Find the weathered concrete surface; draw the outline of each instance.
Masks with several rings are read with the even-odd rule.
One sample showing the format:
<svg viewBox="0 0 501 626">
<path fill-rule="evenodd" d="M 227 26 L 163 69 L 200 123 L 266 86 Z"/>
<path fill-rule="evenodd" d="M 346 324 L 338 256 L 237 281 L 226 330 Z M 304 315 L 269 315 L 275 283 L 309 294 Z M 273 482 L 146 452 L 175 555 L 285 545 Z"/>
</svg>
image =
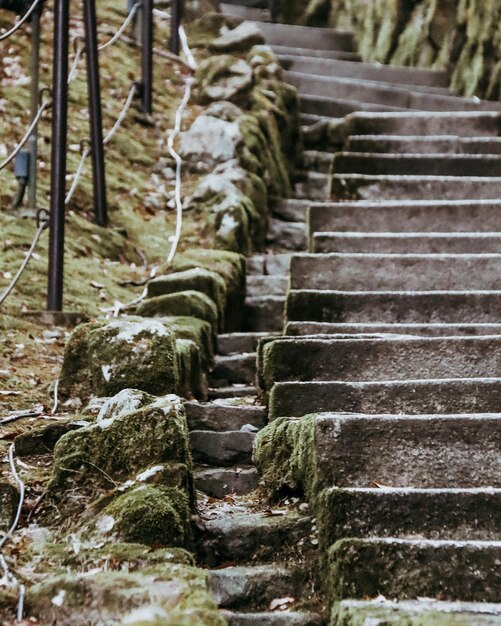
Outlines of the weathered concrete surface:
<svg viewBox="0 0 501 626">
<path fill-rule="evenodd" d="M 429 413 L 469 413 L 481 411 L 492 413 L 499 410 L 499 395 L 501 391 L 501 379 L 468 379 L 408 381 L 366 382 L 280 382 L 275 384 L 270 394 L 269 407 L 269 420 L 282 416 L 301 416 L 313 412 L 329 411 L 365 413 L 371 415 L 386 412 L 395 414 L 404 413 L 416 414 Z"/>
<path fill-rule="evenodd" d="M 501 254 L 481 254 L 477 255 L 459 254 L 360 254 L 353 253 L 340 254 L 297 254 L 292 257 L 291 266 L 291 289 L 318 289 L 346 291 L 426 291 L 497 290 L 501 289 Z"/>
<path fill-rule="evenodd" d="M 349 136 L 345 143 L 345 150 L 352 152 L 362 152 L 416 154 L 501 154 L 501 138 L 497 137 L 472 138 L 465 138 L 454 135 L 422 136 L 415 136 L 369 135 Z"/>
<path fill-rule="evenodd" d="M 222 499 L 229 494 L 245 495 L 255 490 L 259 484 L 259 475 L 255 467 L 238 467 L 236 468 L 207 468 L 195 470 L 194 475 L 196 488 L 210 497 Z"/>
<path fill-rule="evenodd" d="M 194 430 L 190 432 L 190 442 L 194 461 L 214 466 L 228 466 L 239 463 L 246 464 L 250 464 L 252 460 L 252 454 L 253 444 L 255 437 L 255 432 L 240 431 L 228 431 L 222 432 Z"/>
<path fill-rule="evenodd" d="M 285 328 L 285 334 L 292 336 L 325 335 L 378 334 L 384 334 L 389 333 L 403 335 L 447 337 L 458 336 L 494 335 L 501 334 L 501 324 L 441 324 L 437 323 L 423 324 L 387 324 L 381 323 L 351 324 L 320 322 L 289 322 Z"/>
<path fill-rule="evenodd" d="M 346 31 L 337 31 L 324 28 L 312 28 L 279 24 L 274 24 L 258 23 L 258 26 L 265 38 L 266 43 L 270 45 L 292 46 L 302 48 L 314 48 L 318 50 L 354 52 L 353 35 Z"/>
</svg>

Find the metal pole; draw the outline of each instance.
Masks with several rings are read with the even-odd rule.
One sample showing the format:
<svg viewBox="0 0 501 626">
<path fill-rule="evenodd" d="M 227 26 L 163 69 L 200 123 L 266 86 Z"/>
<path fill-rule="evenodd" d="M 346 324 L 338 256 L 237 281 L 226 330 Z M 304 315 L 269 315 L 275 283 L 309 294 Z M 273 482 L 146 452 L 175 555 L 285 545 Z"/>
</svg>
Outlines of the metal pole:
<svg viewBox="0 0 501 626">
<path fill-rule="evenodd" d="M 142 105 L 144 113 L 151 114 L 153 110 L 152 100 L 153 88 L 153 0 L 143 0 L 142 19 L 142 81 L 141 85 L 142 89 Z"/>
<path fill-rule="evenodd" d="M 50 217 L 49 248 L 48 294 L 47 309 L 51 311 L 62 311 L 63 286 L 64 248 L 66 162 L 67 137 L 68 73 L 69 13 L 69 0 L 55 0 L 54 17 L 53 93 L 52 132 L 51 159 L 51 208 Z"/>
<path fill-rule="evenodd" d="M 31 48 L 30 71 L 31 78 L 30 93 L 30 97 L 31 119 L 33 120 L 38 112 L 39 102 L 39 73 L 40 51 L 40 22 L 42 10 L 42 6 L 40 3 L 35 9 L 31 17 L 31 37 L 32 41 Z M 34 127 L 29 139 L 28 149 L 30 154 L 29 168 L 28 203 L 30 208 L 35 210 L 37 201 L 37 151 L 38 125 Z"/>
<path fill-rule="evenodd" d="M 104 157 L 101 100 L 98 47 L 97 38 L 96 9 L 95 0 L 84 0 L 84 13 L 87 71 L 88 96 L 90 113 L 90 128 L 93 175 L 94 207 L 94 215 L 96 223 L 102 226 L 106 226 L 108 222 L 107 209 L 105 163 Z"/>
<path fill-rule="evenodd" d="M 179 29 L 181 18 L 181 0 L 172 0 L 171 5 L 171 24 L 170 39 L 170 43 L 169 47 L 171 52 L 176 55 L 179 55 L 180 44 L 179 39 Z"/>
</svg>

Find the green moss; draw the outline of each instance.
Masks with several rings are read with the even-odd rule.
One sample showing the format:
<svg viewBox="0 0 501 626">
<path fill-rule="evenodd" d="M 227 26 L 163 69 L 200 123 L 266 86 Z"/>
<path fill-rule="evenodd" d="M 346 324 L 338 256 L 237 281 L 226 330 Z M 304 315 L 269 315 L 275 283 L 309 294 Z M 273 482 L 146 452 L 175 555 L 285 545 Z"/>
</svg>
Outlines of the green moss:
<svg viewBox="0 0 501 626">
<path fill-rule="evenodd" d="M 194 317 L 184 316 L 176 316 L 172 317 L 162 317 L 157 319 L 168 325 L 169 329 L 173 332 L 177 339 L 183 339 L 192 341 L 196 344 L 200 352 L 200 356 L 203 369 L 206 370 L 212 366 L 214 357 L 214 337 L 211 326 L 208 322 Z"/>
<path fill-rule="evenodd" d="M 64 435 L 56 445 L 54 452 L 54 465 L 51 479 L 48 486 L 49 499 L 61 506 L 81 508 L 86 500 L 66 498 L 66 492 L 71 489 L 96 497 L 100 490 L 118 486 L 123 481 L 133 478 L 142 470 L 154 464 L 182 464 L 188 469 L 188 489 L 192 498 L 191 467 L 191 458 L 185 413 L 180 400 L 173 395 L 163 398 L 151 399 L 151 403 L 138 409 L 97 420 L 96 424 Z"/>
<path fill-rule="evenodd" d="M 130 317 L 113 320 L 101 320 L 81 325 L 73 332 L 66 346 L 60 380 L 60 391 L 63 396 L 77 396 L 86 401 L 91 395 L 110 396 L 125 388 L 135 388 L 156 394 L 175 392 L 178 382 L 178 376 L 174 334 L 163 324 L 157 321 Z"/>
<path fill-rule="evenodd" d="M 137 314 L 144 317 L 175 316 L 191 316 L 209 322 L 216 333 L 218 326 L 218 315 L 217 306 L 210 297 L 198 291 L 187 290 L 167 295 L 159 296 L 145 300 L 137 308 Z"/>
<path fill-rule="evenodd" d="M 178 394 L 186 398 L 196 398 L 202 400 L 207 399 L 207 378 L 205 370 L 202 366 L 201 351 L 197 344 L 193 341 L 189 339 L 176 339 L 176 347 L 178 362 L 179 379 Z"/>
</svg>

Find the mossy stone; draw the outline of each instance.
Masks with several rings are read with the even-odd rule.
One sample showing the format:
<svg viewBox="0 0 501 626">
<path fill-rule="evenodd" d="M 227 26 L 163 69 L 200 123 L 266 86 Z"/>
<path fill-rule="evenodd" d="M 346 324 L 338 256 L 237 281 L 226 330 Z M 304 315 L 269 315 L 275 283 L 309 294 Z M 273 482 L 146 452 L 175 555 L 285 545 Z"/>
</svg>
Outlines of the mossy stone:
<svg viewBox="0 0 501 626">
<path fill-rule="evenodd" d="M 125 388 L 135 388 L 156 394 L 163 394 L 173 392 L 177 389 L 178 380 L 175 336 L 166 325 L 154 320 L 146 320 L 135 317 L 110 320 L 100 320 L 78 326 L 68 341 L 65 351 L 59 386 L 61 397 L 77 396 L 86 401 L 93 395 L 102 396 L 111 396 Z"/>
<path fill-rule="evenodd" d="M 139 305 L 136 311 L 138 315 L 146 317 L 173 316 L 189 316 L 201 319 L 210 323 L 215 333 L 218 329 L 218 314 L 217 307 L 213 300 L 208 296 L 198 291 L 188 290 L 166 295 L 159 296 L 145 300 Z"/>
<path fill-rule="evenodd" d="M 177 339 L 184 339 L 194 342 L 198 348 L 200 352 L 201 363 L 204 370 L 211 368 L 213 363 L 214 358 L 215 340 L 211 325 L 207 322 L 198 318 L 190 316 L 173 316 L 171 317 L 162 317 L 158 319 L 169 326 Z"/>
<path fill-rule="evenodd" d="M 185 398 L 196 398 L 200 400 L 206 400 L 208 388 L 206 373 L 202 365 L 201 351 L 198 345 L 193 341 L 189 339 L 176 339 L 176 347 L 178 360 L 179 382 L 178 393 Z"/>
</svg>

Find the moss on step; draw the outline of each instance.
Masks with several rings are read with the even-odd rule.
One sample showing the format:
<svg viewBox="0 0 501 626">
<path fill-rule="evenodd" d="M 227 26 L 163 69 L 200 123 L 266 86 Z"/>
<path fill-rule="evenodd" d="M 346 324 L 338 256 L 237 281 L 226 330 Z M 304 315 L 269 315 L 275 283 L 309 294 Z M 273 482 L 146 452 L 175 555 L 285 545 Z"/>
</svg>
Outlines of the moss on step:
<svg viewBox="0 0 501 626">
<path fill-rule="evenodd" d="M 202 364 L 201 351 L 198 344 L 190 339 L 176 339 L 176 349 L 178 362 L 179 380 L 178 394 L 185 398 L 189 398 L 194 397 L 201 400 L 207 399 L 207 392 L 208 388 L 206 370 Z"/>
<path fill-rule="evenodd" d="M 218 314 L 217 307 L 213 300 L 205 294 L 198 291 L 190 290 L 159 296 L 145 300 L 138 306 L 136 311 L 139 316 L 148 317 L 158 317 L 173 316 L 194 317 L 209 322 L 216 334 L 218 327 Z"/>
</svg>

